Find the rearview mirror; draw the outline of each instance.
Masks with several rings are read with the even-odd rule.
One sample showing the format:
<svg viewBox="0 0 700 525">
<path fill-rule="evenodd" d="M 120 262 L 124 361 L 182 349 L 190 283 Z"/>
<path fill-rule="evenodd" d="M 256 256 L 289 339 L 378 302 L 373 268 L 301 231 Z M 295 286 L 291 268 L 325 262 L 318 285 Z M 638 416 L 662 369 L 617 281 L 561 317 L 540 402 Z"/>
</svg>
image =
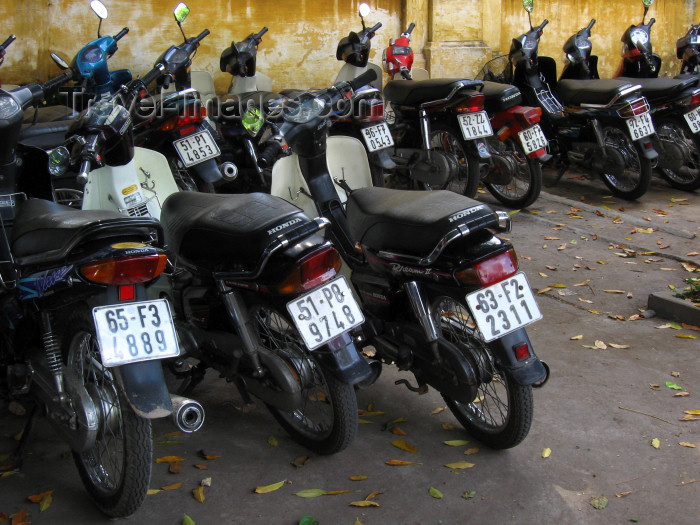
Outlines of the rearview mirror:
<svg viewBox="0 0 700 525">
<path fill-rule="evenodd" d="M 68 70 L 70 66 L 68 64 L 64 59 L 52 51 L 50 54 L 51 57 L 58 66 L 60 68 L 63 70 Z"/>
<path fill-rule="evenodd" d="M 370 6 L 366 3 L 364 2 L 360 4 L 359 9 L 359 16 L 363 18 L 369 15 L 371 11 Z"/>
<path fill-rule="evenodd" d="M 173 12 L 176 20 L 178 24 L 182 23 L 188 15 L 190 11 L 189 7 L 185 3 L 181 2 L 178 3 Z"/>
<path fill-rule="evenodd" d="M 642 0 L 644 6 L 648 8 L 649 7 L 653 4 L 654 0 Z"/>
<path fill-rule="evenodd" d="M 107 18 L 108 14 L 108 10 L 100 0 L 93 0 L 90 2 L 90 6 L 94 13 L 102 20 Z"/>
<path fill-rule="evenodd" d="M 523 6 L 525 10 L 529 13 L 531 13 L 533 9 L 534 5 L 534 0 L 523 0 Z M 648 0 L 643 0 L 646 1 Z"/>
</svg>

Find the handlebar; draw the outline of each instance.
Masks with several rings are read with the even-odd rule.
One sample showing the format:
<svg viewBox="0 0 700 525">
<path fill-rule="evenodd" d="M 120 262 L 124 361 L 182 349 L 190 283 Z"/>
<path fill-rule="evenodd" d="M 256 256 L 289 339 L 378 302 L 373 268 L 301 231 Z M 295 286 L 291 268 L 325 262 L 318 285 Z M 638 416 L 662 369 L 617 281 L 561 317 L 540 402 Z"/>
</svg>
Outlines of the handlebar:
<svg viewBox="0 0 700 525">
<path fill-rule="evenodd" d="M 649 28 L 656 22 L 655 18 L 651 18 L 648 25 L 649 27 Z"/>
<path fill-rule="evenodd" d="M 540 25 L 535 28 L 534 28 L 537 32 L 538 34 L 541 33 L 544 28 L 549 22 L 548 18 L 547 20 L 546 18 Z"/>
<path fill-rule="evenodd" d="M 4 51 L 16 38 L 15 34 L 11 34 L 0 46 L 0 52 Z"/>
<path fill-rule="evenodd" d="M 261 31 L 255 35 L 254 36 L 256 41 L 259 41 L 266 32 L 268 32 L 268 28 L 267 27 L 263 27 Z"/>
<path fill-rule="evenodd" d="M 129 28 L 128 27 L 124 27 L 122 30 L 113 37 L 115 41 L 115 42 L 120 40 L 122 38 L 129 32 Z"/>
<path fill-rule="evenodd" d="M 192 44 L 200 44 L 198 43 L 206 37 L 206 36 L 210 34 L 210 32 L 208 29 L 204 29 L 198 36 L 193 38 L 189 43 Z"/>
<path fill-rule="evenodd" d="M 415 23 L 410 23 L 410 24 L 406 31 L 404 32 L 408 35 L 410 35 L 412 31 L 415 27 Z"/>
<path fill-rule="evenodd" d="M 159 63 L 151 70 L 145 75 L 140 79 L 146 87 L 147 86 L 154 81 L 165 71 L 165 67 Z"/>
<path fill-rule="evenodd" d="M 587 31 L 590 31 L 592 27 L 596 22 L 596 20 L 595 18 L 591 19 L 591 20 L 586 28 Z"/>
<path fill-rule="evenodd" d="M 72 71 L 68 71 L 50 79 L 45 83 L 41 85 L 42 91 L 48 91 L 60 85 L 69 81 L 74 77 Z"/>
<path fill-rule="evenodd" d="M 361 87 L 368 84 L 377 79 L 377 75 L 376 71 L 370 69 L 365 72 L 359 76 L 349 82 L 349 85 L 352 90 L 355 91 Z"/>
<path fill-rule="evenodd" d="M 382 24 L 383 23 L 379 22 L 367 30 L 366 29 L 366 34 L 372 34 L 376 32 L 381 26 L 382 28 Z"/>
<path fill-rule="evenodd" d="M 77 182 L 82 185 L 85 185 L 87 182 L 91 164 L 89 160 L 82 160 L 80 168 L 78 175 L 76 177 Z"/>
</svg>

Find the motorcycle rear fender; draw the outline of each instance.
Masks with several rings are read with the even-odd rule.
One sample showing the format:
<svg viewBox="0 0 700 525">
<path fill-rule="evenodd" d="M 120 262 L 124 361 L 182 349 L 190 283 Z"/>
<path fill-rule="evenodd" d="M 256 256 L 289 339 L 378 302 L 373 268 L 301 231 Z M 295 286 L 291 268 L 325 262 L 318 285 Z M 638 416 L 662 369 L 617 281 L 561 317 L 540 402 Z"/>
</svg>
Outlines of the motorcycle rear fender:
<svg viewBox="0 0 700 525">
<path fill-rule="evenodd" d="M 192 166 L 191 168 L 196 174 L 199 179 L 207 183 L 213 183 L 222 179 L 222 175 L 219 169 L 215 159 L 210 159 L 206 161 Z"/>
<path fill-rule="evenodd" d="M 531 385 L 542 380 L 547 376 L 547 372 L 543 364 L 535 354 L 531 343 L 525 329 L 521 328 L 489 343 L 489 347 L 492 351 L 494 355 L 503 366 L 506 372 L 510 374 L 517 383 L 523 386 Z M 526 343 L 529 349 L 530 356 L 526 359 L 522 361 L 518 361 L 515 354 L 515 348 Z"/>
<path fill-rule="evenodd" d="M 161 364 L 159 360 L 151 360 L 124 365 L 119 367 L 119 380 L 128 401 L 133 410 L 141 417 L 151 419 L 166 417 L 172 412 L 171 398 L 166 386 Z"/>
<path fill-rule="evenodd" d="M 650 160 L 654 160 L 658 158 L 659 154 L 654 148 L 651 139 L 652 136 L 648 136 L 641 139 L 637 141 L 641 147 L 644 157 Z"/>
<path fill-rule="evenodd" d="M 357 384 L 370 377 L 373 373 L 371 368 L 367 361 L 360 355 L 348 334 L 343 334 L 329 342 L 324 349 L 316 350 L 314 354 L 324 368 L 329 371 L 340 381 L 346 384 L 353 385 Z"/>
</svg>

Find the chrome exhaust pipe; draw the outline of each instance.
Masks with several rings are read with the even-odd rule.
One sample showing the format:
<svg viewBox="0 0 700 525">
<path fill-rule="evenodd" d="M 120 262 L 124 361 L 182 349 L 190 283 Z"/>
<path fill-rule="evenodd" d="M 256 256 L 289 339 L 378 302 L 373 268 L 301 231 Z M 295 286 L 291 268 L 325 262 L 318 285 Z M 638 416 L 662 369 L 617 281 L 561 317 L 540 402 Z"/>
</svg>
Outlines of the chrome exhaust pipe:
<svg viewBox="0 0 700 525">
<path fill-rule="evenodd" d="M 238 170 L 237 166 L 233 163 L 228 161 L 222 163 L 219 167 L 222 177 L 227 181 L 232 181 L 236 179 L 238 175 Z"/>
<path fill-rule="evenodd" d="M 173 408 L 172 414 L 173 422 L 179 430 L 185 433 L 192 433 L 198 430 L 202 427 L 205 417 L 204 409 L 198 402 L 184 397 L 171 394 L 171 400 Z"/>
</svg>

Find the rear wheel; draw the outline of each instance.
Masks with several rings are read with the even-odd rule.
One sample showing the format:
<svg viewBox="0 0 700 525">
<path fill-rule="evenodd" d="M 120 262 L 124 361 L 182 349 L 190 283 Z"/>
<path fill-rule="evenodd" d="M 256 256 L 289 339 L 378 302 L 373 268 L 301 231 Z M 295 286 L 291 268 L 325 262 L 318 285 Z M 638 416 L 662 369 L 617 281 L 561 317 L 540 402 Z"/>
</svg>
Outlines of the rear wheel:
<svg viewBox="0 0 700 525">
<path fill-rule="evenodd" d="M 644 156 L 642 148 L 637 141 L 632 141 L 627 130 L 616 126 L 608 126 L 603 129 L 604 141 L 607 149 L 611 150 L 610 154 L 615 156 L 616 167 L 614 172 L 606 173 L 600 173 L 603 181 L 615 196 L 628 200 L 637 199 L 646 193 L 651 183 L 651 161 Z"/>
<path fill-rule="evenodd" d="M 432 150 L 439 150 L 453 154 L 459 165 L 459 169 L 457 177 L 450 179 L 440 187 L 432 187 L 428 189 L 446 189 L 472 198 L 476 196 L 480 181 L 480 158 L 469 154 L 470 149 L 462 136 L 461 132 L 457 127 L 445 122 L 436 121 L 431 123 L 430 144 Z"/>
<path fill-rule="evenodd" d="M 662 118 L 654 122 L 661 151 L 658 167 L 660 174 L 672 188 L 688 191 L 693 191 L 700 188 L 700 141 L 690 131 L 687 125 L 682 119 Z"/>
<path fill-rule="evenodd" d="M 473 356 L 479 365 L 479 376 L 482 382 L 478 387 L 475 399 L 470 403 L 463 403 L 443 394 L 448 406 L 457 419 L 471 435 L 490 447 L 496 449 L 504 449 L 513 447 L 520 443 L 529 433 L 533 415 L 532 386 L 520 386 L 503 368 L 495 359 L 487 344 L 483 340 L 466 305 L 450 297 L 441 297 L 433 302 L 433 311 L 440 325 L 443 336 L 448 340 Z"/>
<path fill-rule="evenodd" d="M 147 493 L 151 470 L 152 446 L 150 421 L 135 415 L 118 385 L 112 369 L 103 366 L 94 331 L 94 323 L 88 311 L 80 311 L 65 325 L 71 328 L 63 339 L 66 345 L 64 349 L 67 367 L 75 372 L 97 408 L 99 423 L 96 440 L 92 448 L 80 453 L 73 452 L 73 457 L 83 483 L 91 497 L 101 511 L 109 517 L 125 517 L 134 513 L 140 506 Z"/>
<path fill-rule="evenodd" d="M 268 408 L 279 423 L 290 435 L 296 441 L 317 454 L 333 454 L 346 448 L 353 440 L 357 431 L 357 401 L 353 386 L 338 381 L 330 372 L 323 369 L 312 353 L 306 348 L 300 335 L 286 315 L 269 306 L 257 305 L 252 308 L 252 314 L 263 346 L 285 360 L 302 389 L 302 402 L 300 407 L 291 412 L 285 412 L 268 404 Z"/>
<path fill-rule="evenodd" d="M 539 161 L 527 157 L 521 145 L 511 137 L 503 141 L 493 135 L 485 139 L 492 156 L 493 164 L 484 181 L 486 187 L 494 197 L 507 206 L 515 208 L 525 208 L 537 200 L 541 191 L 542 183 L 542 171 Z"/>
</svg>

